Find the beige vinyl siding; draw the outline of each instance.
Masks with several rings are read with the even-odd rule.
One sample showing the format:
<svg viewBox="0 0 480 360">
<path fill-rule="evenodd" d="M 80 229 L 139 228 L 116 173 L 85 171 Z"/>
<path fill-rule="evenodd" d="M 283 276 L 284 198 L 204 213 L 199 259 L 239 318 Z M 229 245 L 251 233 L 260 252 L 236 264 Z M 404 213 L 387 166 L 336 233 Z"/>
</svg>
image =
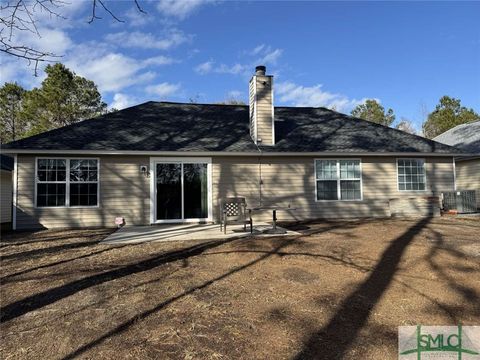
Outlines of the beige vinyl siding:
<svg viewBox="0 0 480 360">
<path fill-rule="evenodd" d="M 35 156 L 24 156 L 18 155 L 18 200 L 17 225 L 18 229 L 43 227 L 47 228 L 64 227 L 113 226 L 115 217 L 120 216 L 124 217 L 128 225 L 149 224 L 150 198 L 149 178 L 141 174 L 139 169 L 140 165 L 149 165 L 149 158 L 142 156 L 109 156 L 99 157 L 100 163 L 100 195 L 98 207 L 67 208 L 56 208 L 52 207 L 34 208 Z"/>
<path fill-rule="evenodd" d="M 12 171 L 1 170 L 0 173 L 0 223 L 7 223 L 11 222 L 12 208 Z"/>
<path fill-rule="evenodd" d="M 453 166 L 451 158 L 426 158 L 426 191 L 399 191 L 397 185 L 397 169 L 396 158 L 379 157 L 368 157 L 362 158 L 362 169 L 363 201 L 315 201 L 314 157 L 286 157 L 282 158 L 270 157 L 263 157 L 261 169 L 263 182 L 261 189 L 262 193 L 262 205 L 290 206 L 298 210 L 279 213 L 279 218 L 289 220 L 293 219 L 367 217 L 377 217 L 390 216 L 390 210 L 389 203 L 391 199 L 401 198 L 405 199 L 438 195 L 440 191 L 453 190 Z M 258 163 L 258 158 L 236 158 L 218 157 L 213 159 L 213 183 L 214 215 L 217 219 L 219 200 L 228 196 L 246 196 L 249 206 L 258 206 L 260 202 L 260 190 L 259 181 L 260 167 Z M 267 220 L 271 214 L 256 215 L 263 220 Z"/>
<path fill-rule="evenodd" d="M 476 190 L 477 206 L 480 209 L 480 159 L 471 159 L 473 160 L 457 161 L 455 167 L 456 173 L 456 184 L 457 190 Z"/>
<path fill-rule="evenodd" d="M 453 167 L 452 158 L 426 158 L 427 190 L 422 192 L 400 192 L 397 188 L 397 166 L 395 157 L 361 157 L 362 167 L 363 201 L 315 201 L 314 157 L 274 157 L 262 156 L 260 165 L 258 156 L 251 157 L 212 157 L 212 201 L 214 219 L 218 220 L 218 208 L 220 200 L 228 196 L 245 196 L 250 207 L 260 206 L 260 170 L 263 178 L 262 193 L 262 205 L 290 206 L 298 210 L 278 213 L 279 220 L 324 218 L 381 217 L 391 216 L 390 203 L 392 199 L 417 199 L 439 194 L 440 191 L 453 191 Z M 63 227 L 114 226 L 115 216 L 123 216 L 126 220 L 127 225 L 144 225 L 150 223 L 150 178 L 140 173 L 140 165 L 147 165 L 151 162 L 148 156 L 100 156 L 100 194 L 99 207 L 91 208 L 34 208 L 35 156 L 18 155 L 18 197 L 17 228 L 22 229 L 44 227 L 48 228 Z M 271 212 L 255 213 L 255 221 L 271 220 Z"/>
</svg>

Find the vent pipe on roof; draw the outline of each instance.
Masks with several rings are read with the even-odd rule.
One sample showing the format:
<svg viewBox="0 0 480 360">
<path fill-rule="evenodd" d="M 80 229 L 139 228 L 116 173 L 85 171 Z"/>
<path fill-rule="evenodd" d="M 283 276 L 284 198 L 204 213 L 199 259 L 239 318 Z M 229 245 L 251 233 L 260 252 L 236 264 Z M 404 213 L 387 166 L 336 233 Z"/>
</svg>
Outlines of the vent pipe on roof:
<svg viewBox="0 0 480 360">
<path fill-rule="evenodd" d="M 255 144 L 268 145 L 275 145 L 274 115 L 273 94 L 273 76 L 269 75 L 266 75 L 266 67 L 262 65 L 255 67 L 255 73 L 252 77 L 249 84 L 249 101 L 250 123 L 250 134 Z"/>
</svg>

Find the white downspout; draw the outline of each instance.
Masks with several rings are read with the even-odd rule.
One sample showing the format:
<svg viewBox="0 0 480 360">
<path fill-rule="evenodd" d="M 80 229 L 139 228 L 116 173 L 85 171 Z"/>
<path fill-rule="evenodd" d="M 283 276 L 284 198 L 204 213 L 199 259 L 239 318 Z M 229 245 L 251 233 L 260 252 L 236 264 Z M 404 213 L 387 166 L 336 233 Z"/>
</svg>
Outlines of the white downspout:
<svg viewBox="0 0 480 360">
<path fill-rule="evenodd" d="M 13 189 L 12 210 L 12 229 L 15 230 L 17 229 L 17 195 L 18 173 L 18 169 L 17 154 L 15 154 L 14 157 L 13 181 Z"/>
</svg>

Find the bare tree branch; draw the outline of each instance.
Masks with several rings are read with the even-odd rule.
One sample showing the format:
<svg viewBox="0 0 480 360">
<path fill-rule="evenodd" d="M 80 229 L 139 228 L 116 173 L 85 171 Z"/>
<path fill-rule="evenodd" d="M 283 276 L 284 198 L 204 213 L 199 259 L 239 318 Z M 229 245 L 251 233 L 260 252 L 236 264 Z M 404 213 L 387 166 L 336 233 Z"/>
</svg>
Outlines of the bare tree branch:
<svg viewBox="0 0 480 360">
<path fill-rule="evenodd" d="M 134 2 L 138 11 L 144 14 L 147 14 L 142 8 L 139 3 L 138 0 L 134 0 Z"/>
<path fill-rule="evenodd" d="M 8 0 L 0 5 L 0 52 L 14 57 L 23 59 L 27 61 L 29 65 L 34 64 L 34 72 L 37 77 L 37 70 L 40 62 L 54 62 L 63 56 L 40 49 L 33 48 L 27 44 L 19 43 L 17 34 L 24 31 L 32 33 L 41 38 L 40 32 L 37 26 L 36 13 L 41 11 L 46 13 L 51 17 L 66 19 L 61 13 L 61 8 L 70 4 L 69 2 L 62 0 Z M 117 17 L 109 8 L 104 0 L 91 0 L 92 6 L 92 14 L 88 23 L 91 23 L 97 19 L 102 19 L 97 14 L 98 8 L 102 9 L 112 18 L 116 21 L 123 23 L 124 21 Z M 132 0 L 137 10 L 142 13 L 146 13 L 140 5 L 139 0 Z"/>
<path fill-rule="evenodd" d="M 102 0 L 93 0 L 92 9 L 92 16 L 90 20 L 87 22 L 91 23 L 96 19 L 102 19 L 96 15 L 96 13 L 97 3 L 101 5 L 101 6 L 112 18 L 118 22 L 124 22 L 124 20 L 119 19 L 104 3 Z"/>
</svg>

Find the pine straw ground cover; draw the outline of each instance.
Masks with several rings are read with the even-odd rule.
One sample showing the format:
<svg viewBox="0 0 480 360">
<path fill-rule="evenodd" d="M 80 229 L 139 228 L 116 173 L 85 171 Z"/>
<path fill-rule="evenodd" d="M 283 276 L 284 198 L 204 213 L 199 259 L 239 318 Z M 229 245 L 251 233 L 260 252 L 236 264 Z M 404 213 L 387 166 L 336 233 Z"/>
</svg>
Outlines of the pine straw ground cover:
<svg viewBox="0 0 480 360">
<path fill-rule="evenodd" d="M 396 358 L 398 325 L 480 324 L 480 219 L 440 218 L 434 219 L 349 221 L 308 223 L 292 226 L 303 235 L 294 237 L 258 238 L 224 241 L 149 243 L 119 246 L 98 244 L 111 230 L 52 231 L 3 235 L 1 246 L 1 334 L 0 355 L 2 359 L 62 359 L 66 358 L 111 359 L 169 359 L 392 359 Z"/>
</svg>

